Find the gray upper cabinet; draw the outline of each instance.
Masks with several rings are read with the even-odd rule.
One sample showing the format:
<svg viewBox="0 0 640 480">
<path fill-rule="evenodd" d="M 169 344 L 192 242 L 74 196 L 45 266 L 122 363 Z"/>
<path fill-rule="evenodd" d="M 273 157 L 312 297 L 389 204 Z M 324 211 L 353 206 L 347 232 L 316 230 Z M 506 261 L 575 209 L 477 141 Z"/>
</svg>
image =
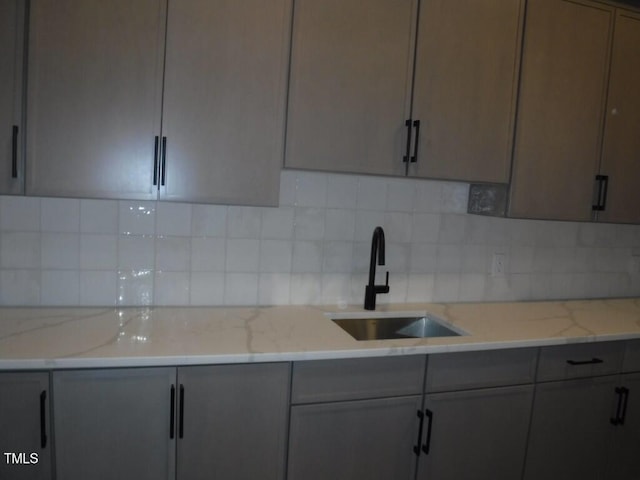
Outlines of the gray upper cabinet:
<svg viewBox="0 0 640 480">
<path fill-rule="evenodd" d="M 404 124 L 409 115 L 416 0 L 297 0 L 294 14 L 291 58 L 285 166 L 299 168 L 379 174 L 404 174 L 405 170 L 402 160 L 407 131 Z"/>
<path fill-rule="evenodd" d="M 164 480 L 175 479 L 176 432 L 173 412 L 177 393 L 175 388 L 176 368 L 132 368 L 121 369 L 57 371 L 53 373 L 55 450 L 56 478 L 68 480 L 113 480 Z"/>
<path fill-rule="evenodd" d="M 45 372 L 22 372 L 18 373 L 0 373 L 0 451 L 3 455 L 0 461 L 0 478 L 15 480 L 48 480 L 52 478 L 51 463 L 51 452 L 52 438 L 50 422 L 50 413 L 49 374 Z M 9 459 L 6 454 L 14 454 Z"/>
<path fill-rule="evenodd" d="M 41 195 L 149 199 L 157 197 L 157 188 L 153 188 L 154 160 L 154 138 L 160 131 L 163 55 L 166 8 L 164 0 L 117 0 L 106 2 L 99 0 L 33 0 L 30 7 L 29 62 L 26 162 L 27 170 L 26 193 L 32 195 Z"/>
<path fill-rule="evenodd" d="M 608 192 L 604 210 L 598 212 L 597 216 L 598 220 L 614 222 L 640 223 L 640 190 L 637 185 L 640 180 L 640 106 L 640 67 L 640 14 L 621 10 L 617 10 L 613 42 L 607 106 L 600 172 L 608 177 Z"/>
<path fill-rule="evenodd" d="M 18 194 L 23 192 L 24 180 L 23 155 L 23 135 L 24 127 L 22 119 L 23 87 L 23 67 L 25 8 L 26 2 L 22 0 L 0 0 L 0 63 L 2 67 L 0 71 L 0 194 Z"/>
<path fill-rule="evenodd" d="M 420 122 L 417 150 L 419 156 L 409 171 L 418 176 L 439 178 L 488 182 L 508 182 L 510 172 L 513 125 L 519 68 L 519 53 L 524 7 L 524 0 L 496 0 L 471 1 L 423 0 L 420 6 L 412 118 Z"/>
<path fill-rule="evenodd" d="M 523 7 L 523 0 L 449 2 L 441 0 L 420 1 L 419 16 L 416 1 L 301 0 L 295 3 L 285 166 L 310 169 L 499 182 L 507 182 L 509 174 Z"/>
<path fill-rule="evenodd" d="M 103 2 L 96 0 L 34 0 L 31 5 L 29 56 L 27 147 L 27 194 L 40 195 L 168 200 L 269 205 L 277 204 L 284 137 L 284 115 L 289 44 L 291 0 L 262 1 L 182 1 L 152 0 Z"/>
<path fill-rule="evenodd" d="M 571 220 L 589 220 L 592 216 L 592 201 L 595 176 L 598 171 L 609 48 L 609 41 L 613 25 L 614 9 L 601 4 L 583 1 L 553 0 L 530 0 L 528 4 L 523 53 L 518 115 L 515 142 L 510 211 L 511 216 Z"/>
<path fill-rule="evenodd" d="M 285 466 L 290 367 L 288 363 L 259 364 L 184 367 L 178 368 L 179 397 L 178 404 L 178 453 L 177 480 L 208 480 L 213 478 L 241 480 L 283 480 Z"/>
<path fill-rule="evenodd" d="M 510 215 L 516 217 L 627 223 L 640 223 L 640 213 L 637 208 L 640 196 L 637 186 L 640 176 L 640 140 L 637 133 L 640 126 L 640 96 L 637 86 L 640 81 L 640 14 L 597 2 L 558 0 L 530 0 L 528 4 L 511 193 Z"/>
<path fill-rule="evenodd" d="M 163 156 L 165 171 L 162 176 L 161 197 L 170 200 L 185 200 L 222 203 L 272 205 L 278 204 L 279 176 L 283 155 L 285 100 L 290 36 L 291 0 L 274 0 L 267 2 L 260 0 L 181 0 L 169 2 L 162 132 L 166 140 L 166 151 Z"/>
</svg>

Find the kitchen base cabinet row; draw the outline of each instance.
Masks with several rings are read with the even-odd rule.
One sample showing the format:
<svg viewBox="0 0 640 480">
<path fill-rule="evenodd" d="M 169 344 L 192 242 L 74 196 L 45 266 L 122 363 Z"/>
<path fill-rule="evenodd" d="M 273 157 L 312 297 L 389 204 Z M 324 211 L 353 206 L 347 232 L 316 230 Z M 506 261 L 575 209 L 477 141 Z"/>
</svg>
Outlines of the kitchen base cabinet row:
<svg viewBox="0 0 640 480">
<path fill-rule="evenodd" d="M 500 480 L 555 478 L 583 480 L 637 480 L 640 476 L 640 393 L 640 341 L 444 354 L 236 365 L 67 370 L 48 372 L 0 372 L 0 477 L 19 480 L 78 479 L 182 479 L 353 480 L 451 480 L 464 478 Z"/>
<path fill-rule="evenodd" d="M 144 368 L 54 371 L 51 375 L 53 415 L 49 416 L 49 373 L 0 373 L 0 446 L 3 452 L 25 453 L 28 459 L 35 452 L 39 459 L 37 464 L 8 464 L 4 456 L 0 465 L 0 479 L 48 480 L 52 478 L 70 480 L 91 480 L 234 479 L 256 479 L 277 480 L 283 478 L 284 471 L 290 366 L 284 363 L 169 368 Z M 42 391 L 46 393 L 44 429 L 47 435 L 55 431 L 55 469 L 51 467 L 51 442 L 41 446 L 40 400 Z"/>
</svg>

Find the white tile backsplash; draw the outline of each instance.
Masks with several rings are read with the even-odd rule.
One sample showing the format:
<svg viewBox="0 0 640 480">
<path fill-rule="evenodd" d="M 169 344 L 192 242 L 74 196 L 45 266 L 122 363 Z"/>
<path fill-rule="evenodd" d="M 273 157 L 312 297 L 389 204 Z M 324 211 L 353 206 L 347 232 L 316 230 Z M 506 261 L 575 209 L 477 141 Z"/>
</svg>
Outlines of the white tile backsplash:
<svg viewBox="0 0 640 480">
<path fill-rule="evenodd" d="M 27 232 L 7 232 L 2 234 L 2 239 L 0 243 L 0 268 L 5 269 L 40 269 L 41 247 L 41 236 L 39 233 Z"/>
<path fill-rule="evenodd" d="M 0 305 L 204 305 L 361 304 L 367 279 L 373 228 L 384 226 L 387 245 L 387 265 L 378 268 L 377 282 L 384 282 L 384 271 L 390 270 L 391 294 L 379 296 L 378 303 L 436 301 L 484 301 L 631 296 L 640 294 L 640 226 L 493 218 L 465 214 L 468 185 L 463 183 L 284 170 L 281 176 L 280 207 L 275 208 L 136 201 L 92 200 L 0 196 Z M 505 275 L 491 275 L 493 252 L 506 253 Z"/>
<path fill-rule="evenodd" d="M 119 203 L 119 233 L 130 235 L 154 235 L 156 232 L 156 202 L 142 201 L 137 202 L 135 201 L 129 202 L 123 201 Z"/>
<path fill-rule="evenodd" d="M 113 234 L 118 231 L 118 202 L 111 200 L 100 200 L 84 199 L 80 201 L 80 231 L 84 233 L 94 233 Z"/>
<path fill-rule="evenodd" d="M 42 233 L 41 240 L 41 267 L 44 269 L 80 269 L 80 236 L 68 233 Z"/>
<path fill-rule="evenodd" d="M 41 301 L 43 305 L 62 306 L 75 306 L 80 304 L 80 272 L 77 270 L 42 270 L 41 283 Z"/>
<path fill-rule="evenodd" d="M 156 234 L 160 235 L 179 236 L 191 236 L 191 206 L 187 204 L 163 202 L 158 202 L 156 209 Z"/>
<path fill-rule="evenodd" d="M 80 270 L 117 270 L 118 266 L 118 256 L 117 252 L 118 236 L 111 234 L 80 234 Z"/>
<path fill-rule="evenodd" d="M 35 232 L 40 231 L 40 217 L 41 199 L 33 197 L 4 196 L 0 198 L 0 231 Z"/>
<path fill-rule="evenodd" d="M 80 228 L 80 200 L 75 199 L 57 198 L 46 198 L 41 203 L 41 214 L 40 227 L 42 232 L 78 232 Z"/>
<path fill-rule="evenodd" d="M 228 207 L 215 205 L 193 205 L 192 208 L 191 218 L 192 236 L 226 237 L 227 229 L 226 224 Z"/>
<path fill-rule="evenodd" d="M 227 212 L 227 236 L 230 238 L 251 238 L 256 239 L 260 237 L 261 225 L 261 209 L 257 207 L 229 206 Z"/>
</svg>

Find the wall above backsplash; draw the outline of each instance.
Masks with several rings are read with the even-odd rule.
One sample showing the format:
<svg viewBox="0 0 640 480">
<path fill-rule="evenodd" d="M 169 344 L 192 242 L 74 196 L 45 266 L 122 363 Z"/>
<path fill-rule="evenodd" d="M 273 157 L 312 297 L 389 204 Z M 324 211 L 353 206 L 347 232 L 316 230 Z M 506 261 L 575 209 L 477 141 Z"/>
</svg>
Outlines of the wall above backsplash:
<svg viewBox="0 0 640 480">
<path fill-rule="evenodd" d="M 390 270 L 391 294 L 379 296 L 378 303 L 437 301 L 484 301 L 633 296 L 640 295 L 640 226 L 509 219 L 467 215 L 468 184 L 460 183 L 284 170 L 281 175 L 279 208 L 207 205 L 160 202 L 96 200 L 0 196 L 0 305 L 13 306 L 273 305 L 294 304 L 360 304 L 363 300 L 369 261 L 371 235 L 376 225 L 384 226 L 387 243 L 387 266 L 378 268 L 381 281 L 386 269 Z M 500 254 L 504 273 L 495 275 L 494 256 Z"/>
</svg>

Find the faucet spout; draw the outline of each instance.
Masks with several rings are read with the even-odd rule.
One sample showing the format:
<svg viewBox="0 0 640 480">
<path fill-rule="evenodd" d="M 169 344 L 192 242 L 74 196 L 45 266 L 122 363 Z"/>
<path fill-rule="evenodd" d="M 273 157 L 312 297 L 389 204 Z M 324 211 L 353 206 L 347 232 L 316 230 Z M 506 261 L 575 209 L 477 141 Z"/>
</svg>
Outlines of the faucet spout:
<svg viewBox="0 0 640 480">
<path fill-rule="evenodd" d="M 385 265 L 385 237 L 382 227 L 379 226 L 374 229 L 372 240 L 369 274 L 369 282 L 365 289 L 365 293 L 364 308 L 368 310 L 375 310 L 376 300 L 376 295 L 379 293 L 389 293 L 389 287 L 388 280 L 389 276 L 388 271 L 386 277 L 386 285 L 375 285 L 375 279 L 376 261 L 378 265 Z"/>
</svg>

